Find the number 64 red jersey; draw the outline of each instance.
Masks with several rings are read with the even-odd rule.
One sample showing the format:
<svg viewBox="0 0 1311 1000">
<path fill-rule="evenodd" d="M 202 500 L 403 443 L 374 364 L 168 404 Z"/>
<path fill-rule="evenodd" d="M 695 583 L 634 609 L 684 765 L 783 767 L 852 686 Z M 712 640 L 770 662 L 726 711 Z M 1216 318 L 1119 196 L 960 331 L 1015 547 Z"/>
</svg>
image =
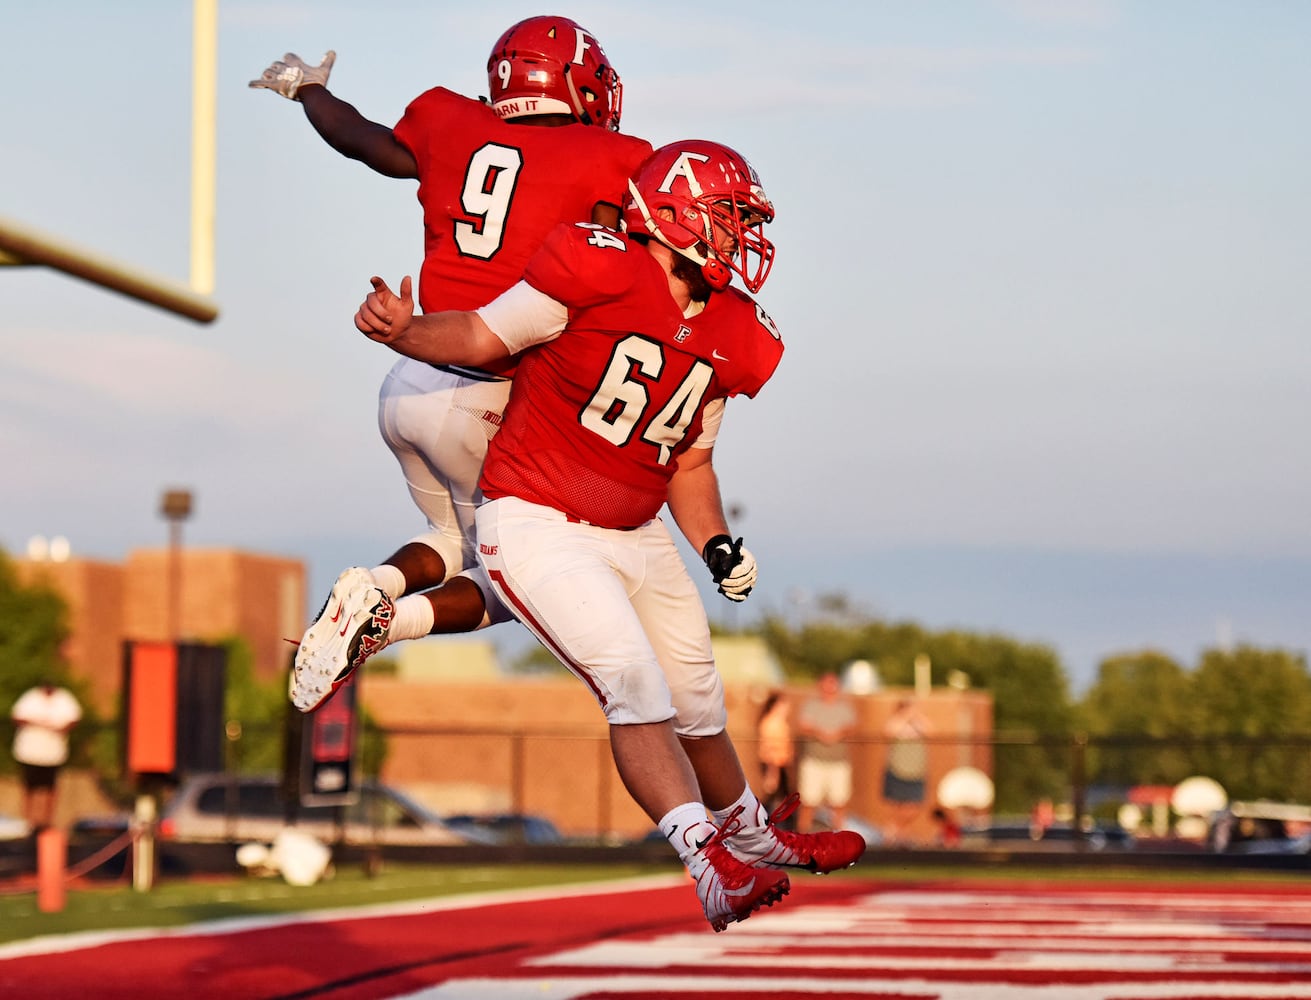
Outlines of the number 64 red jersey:
<svg viewBox="0 0 1311 1000">
<path fill-rule="evenodd" d="M 525 282 L 568 308 L 568 322 L 560 335 L 524 350 L 501 429 L 490 445 L 480 484 L 487 498 L 516 496 L 602 527 L 633 528 L 655 517 L 664 502 L 677 459 L 701 434 L 703 410 L 710 401 L 742 394 L 753 397 L 775 371 L 784 349 L 773 321 L 750 297 L 733 287 L 712 294 L 701 312 L 686 318 L 670 293 L 665 270 L 642 245 L 612 231 L 581 225 L 556 227 L 526 267 Z"/>
</svg>

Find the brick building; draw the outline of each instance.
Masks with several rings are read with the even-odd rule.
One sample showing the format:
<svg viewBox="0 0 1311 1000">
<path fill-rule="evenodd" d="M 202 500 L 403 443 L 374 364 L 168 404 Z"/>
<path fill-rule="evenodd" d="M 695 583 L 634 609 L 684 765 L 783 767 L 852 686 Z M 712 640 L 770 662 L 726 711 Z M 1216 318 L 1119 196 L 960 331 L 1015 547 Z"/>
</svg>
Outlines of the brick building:
<svg viewBox="0 0 1311 1000">
<path fill-rule="evenodd" d="M 582 684 L 573 678 L 429 681 L 369 675 L 366 667 L 361 686 L 362 701 L 374 719 L 389 733 L 383 780 L 403 788 L 439 813 L 516 811 L 547 815 L 567 834 L 602 834 L 625 839 L 643 835 L 652 825 L 627 794 L 613 766 L 605 718 Z M 991 774 L 992 699 L 986 692 L 937 687 L 914 702 L 939 737 L 927 749 L 926 802 L 905 828 L 907 838 L 925 842 L 933 836 L 933 790 L 944 775 L 963 764 Z M 850 814 L 878 826 L 890 818 L 881 783 L 891 747 L 882 733 L 899 702 L 914 693 L 907 689 L 886 689 L 853 697 L 859 730 L 850 742 L 855 785 Z M 767 689 L 753 684 L 727 683 L 728 727 L 750 781 L 758 777 L 756 720 Z M 812 691 L 805 683 L 786 688 L 798 706 Z"/>
<path fill-rule="evenodd" d="M 582 685 L 572 678 L 507 678 L 500 673 L 492 643 L 471 637 L 402 644 L 390 651 L 394 673 L 362 671 L 362 706 L 388 734 L 383 779 L 408 791 L 439 812 L 518 810 L 544 814 L 571 835 L 598 832 L 621 838 L 639 836 L 651 826 L 626 794 L 613 766 L 604 717 Z M 291 639 L 298 639 L 308 621 L 305 566 L 300 560 L 228 549 L 136 549 L 121 564 L 85 559 L 15 562 L 22 582 L 46 581 L 69 605 L 71 636 L 65 652 L 76 676 L 85 679 L 101 715 L 117 716 L 124 642 L 177 639 L 209 643 L 240 635 L 253 651 L 257 676 L 269 680 L 287 669 Z M 787 687 L 797 705 L 810 693 L 809 685 L 787 685 L 776 661 L 759 638 L 717 636 L 716 657 L 725 680 L 730 730 L 750 779 L 757 776 L 755 725 L 762 699 L 771 687 Z M 991 773 L 992 699 L 986 692 L 941 687 L 919 692 L 915 702 L 943 740 L 929 747 L 929 787 L 955 766 L 970 765 Z M 886 688 L 854 696 L 860 723 L 852 748 L 857 784 L 851 813 L 877 823 L 886 812 L 879 781 L 889 754 L 882 732 L 897 703 L 913 692 Z M 933 832 L 927 806 L 910 831 L 925 838 Z M 90 810 L 67 801 L 73 815 Z"/>
<path fill-rule="evenodd" d="M 519 811 L 549 816 L 567 835 L 601 834 L 624 840 L 643 835 L 652 825 L 626 792 L 613 766 L 605 718 L 583 685 L 570 675 L 509 678 L 499 675 L 482 642 L 463 640 L 403 644 L 395 648 L 396 670 L 392 676 L 362 672 L 360 694 L 369 715 L 390 735 L 382 779 L 403 788 L 439 813 Z M 851 741 L 855 787 L 850 813 L 878 826 L 890 818 L 881 782 L 891 748 L 884 731 L 897 706 L 909 697 L 938 738 L 927 747 L 926 802 L 904 831 L 907 837 L 925 842 L 934 834 L 932 790 L 951 769 L 970 765 L 991 774 L 993 703 L 988 692 L 941 686 L 923 690 L 884 688 L 850 696 L 857 713 L 858 731 Z M 761 638 L 749 636 L 715 636 L 715 656 L 724 680 L 729 729 L 750 780 L 758 776 L 756 721 L 768 690 L 784 688 L 798 708 L 814 691 L 809 683 L 786 683 L 778 663 Z"/>
<path fill-rule="evenodd" d="M 181 641 L 213 642 L 239 635 L 251 646 L 258 677 L 269 679 L 286 669 L 289 646 L 285 639 L 298 640 L 306 625 L 306 571 L 302 560 L 237 550 L 183 548 L 174 553 L 167 549 L 134 549 L 122 564 L 78 558 L 61 561 L 15 560 L 19 580 L 27 584 L 45 582 L 63 596 L 69 607 L 71 636 L 65 651 L 75 676 L 87 680 L 97 709 L 105 715 L 115 715 L 122 673 L 123 645 L 125 641 L 165 641 L 173 631 Z"/>
</svg>

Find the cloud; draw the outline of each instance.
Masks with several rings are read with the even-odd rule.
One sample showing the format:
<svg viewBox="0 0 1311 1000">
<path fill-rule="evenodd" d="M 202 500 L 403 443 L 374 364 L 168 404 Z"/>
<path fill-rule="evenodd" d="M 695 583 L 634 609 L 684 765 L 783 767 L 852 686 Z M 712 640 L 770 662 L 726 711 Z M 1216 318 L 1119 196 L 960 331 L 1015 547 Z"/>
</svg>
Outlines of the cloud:
<svg viewBox="0 0 1311 1000">
<path fill-rule="evenodd" d="M 13 338 L 7 347 L 5 383 L 12 383 L 14 393 L 37 395 L 48 408 L 54 400 L 67 401 L 57 407 L 61 412 L 76 411 L 109 419 L 125 416 L 158 418 L 173 423 L 191 419 L 256 429 L 270 419 L 290 419 L 296 414 L 295 400 L 305 395 L 288 382 L 295 374 L 271 372 L 242 363 L 205 343 L 168 336 L 119 331 L 46 329 L 29 331 L 27 335 Z"/>
<path fill-rule="evenodd" d="M 997 0 L 997 8 L 1018 22 L 1048 26 L 1079 28 L 1107 28 L 1120 20 L 1120 5 L 1112 0 Z"/>
<path fill-rule="evenodd" d="M 729 66 L 692 74 L 672 74 L 656 80 L 654 89 L 662 94 L 662 105 L 686 116 L 688 108 L 712 107 L 715 115 L 793 112 L 812 113 L 817 109 L 870 108 L 913 110 L 962 107 L 984 100 L 996 73 L 1029 70 L 1058 70 L 1097 62 L 1101 58 L 1098 48 L 1080 45 L 929 46 L 911 45 L 859 46 L 844 49 L 816 40 L 812 54 L 797 54 L 805 40 L 762 40 L 763 48 L 776 47 L 778 52 L 763 55 L 762 62 L 780 67 L 797 67 L 794 73 L 784 70 L 753 81 L 750 87 L 742 86 L 741 67 Z M 804 67 L 824 66 L 823 74 L 814 74 Z M 717 61 L 706 57 L 705 66 L 716 66 Z"/>
<path fill-rule="evenodd" d="M 248 28 L 298 27 L 312 23 L 315 16 L 314 6 L 307 3 L 235 3 L 227 2 L 220 7 L 221 26 Z"/>
<path fill-rule="evenodd" d="M 8 350 L 7 361 L 37 377 L 62 384 L 77 397 L 143 412 L 188 410 L 195 395 L 188 375 L 205 372 L 206 377 L 223 377 L 223 368 L 231 366 L 228 359 L 194 342 L 121 332 L 45 330 L 17 340 Z"/>
</svg>

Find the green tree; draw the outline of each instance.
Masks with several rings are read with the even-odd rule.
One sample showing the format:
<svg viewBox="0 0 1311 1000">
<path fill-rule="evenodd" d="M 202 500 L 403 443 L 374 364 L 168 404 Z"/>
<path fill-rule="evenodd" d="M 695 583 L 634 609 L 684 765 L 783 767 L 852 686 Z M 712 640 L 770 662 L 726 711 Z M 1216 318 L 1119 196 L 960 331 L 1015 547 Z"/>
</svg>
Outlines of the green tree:
<svg viewBox="0 0 1311 1000">
<path fill-rule="evenodd" d="M 1093 737 L 1096 748 L 1089 755 L 1089 778 L 1094 783 L 1120 786 L 1175 784 L 1193 772 L 1195 765 L 1185 740 L 1191 735 L 1192 678 L 1184 667 L 1163 653 L 1147 650 L 1108 658 L 1099 665 L 1096 678 L 1077 708 L 1081 726 Z"/>
<path fill-rule="evenodd" d="M 571 676 L 568 671 L 550 651 L 540 644 L 534 644 L 519 654 L 508 663 L 507 670 L 511 675 L 525 677 Z"/>
<path fill-rule="evenodd" d="M 965 673 L 973 686 L 986 689 L 992 693 L 995 705 L 994 725 L 998 732 L 1035 736 L 1067 735 L 1072 731 L 1073 715 L 1068 679 L 1054 649 L 1042 644 L 1026 643 L 1001 635 L 949 631 L 930 636 L 923 651 L 930 657 L 934 683 L 944 683 L 953 672 Z"/>
<path fill-rule="evenodd" d="M 839 599 L 822 599 L 816 603 L 826 615 L 794 630 L 779 616 L 766 618 L 760 630 L 789 677 L 812 679 L 827 671 L 839 671 L 852 660 L 865 659 L 876 663 L 883 682 L 891 686 L 912 686 L 915 678 L 915 661 L 928 655 L 932 681 L 941 686 L 955 673 L 965 674 L 973 686 L 988 690 L 994 698 L 994 728 L 1003 741 L 996 752 L 994 776 L 998 811 L 1026 811 L 1032 802 L 1044 796 L 1065 795 L 1073 772 L 1068 752 L 1073 720 L 1068 681 L 1053 649 L 1043 645 L 1022 643 L 1000 635 L 982 635 L 956 630 L 934 633 L 913 622 L 885 622 L 861 617 L 858 611 Z"/>
<path fill-rule="evenodd" d="M 262 683 L 255 674 L 253 653 L 248 643 L 240 637 L 229 637 L 222 642 L 226 657 L 224 711 L 225 731 L 227 738 L 227 765 L 230 770 L 243 773 L 275 772 L 282 768 L 288 704 L 285 680 L 281 677 Z"/>
<path fill-rule="evenodd" d="M 68 665 L 59 651 L 69 635 L 67 606 L 55 589 L 40 583 L 26 587 L 19 582 L 14 563 L 0 551 L 0 619 L 4 624 L 0 631 L 0 700 L 10 706 L 22 693 L 43 679 L 50 679 L 62 684 L 69 683 Z"/>
<path fill-rule="evenodd" d="M 95 731 L 96 721 L 85 685 L 71 677 L 69 667 L 60 650 L 69 636 L 68 611 L 64 601 L 54 588 L 39 582 L 29 586 L 20 583 L 14 563 L 0 550 L 0 651 L 0 708 L 4 711 L 0 724 L 0 737 L 7 748 L 13 738 L 9 712 L 21 694 L 41 681 L 48 680 L 68 688 L 80 701 L 84 710 L 84 722 L 75 730 L 72 740 L 72 753 L 75 760 L 82 756 L 87 733 Z M 9 753 L 0 754 L 0 768 L 10 772 L 15 766 Z"/>
<path fill-rule="evenodd" d="M 876 662 L 882 682 L 895 686 L 908 686 L 913 683 L 915 658 L 926 651 L 930 633 L 914 622 L 888 623 L 863 616 L 838 595 L 821 595 L 815 603 L 821 614 L 794 629 L 781 616 L 767 616 L 760 625 L 760 633 L 777 657 L 788 677 L 814 680 L 827 671 L 838 672 L 853 660 L 862 659 Z"/>
<path fill-rule="evenodd" d="M 242 773 L 280 773 L 285 763 L 286 746 L 292 719 L 285 677 L 279 676 L 270 681 L 260 681 L 255 672 L 253 654 L 245 639 L 232 637 L 223 641 L 227 656 L 225 703 L 224 709 L 228 739 L 227 765 L 230 770 Z M 362 774 L 376 778 L 385 760 L 386 737 L 361 705 L 357 705 L 358 721 L 358 766 Z M 359 682 L 367 684 L 367 675 Z"/>
<path fill-rule="evenodd" d="M 1311 677 L 1305 656 L 1282 650 L 1243 645 L 1231 650 L 1207 650 L 1193 676 L 1191 728 L 1204 742 L 1195 755 L 1197 771 L 1219 780 L 1232 798 L 1269 798 L 1282 801 L 1311 799 L 1311 759 L 1304 741 L 1311 732 Z"/>
<path fill-rule="evenodd" d="M 994 731 L 998 741 L 994 754 L 995 810 L 1000 813 L 1027 813 L 1039 798 L 1066 798 L 1075 774 L 1069 750 L 1073 716 L 1067 677 L 1054 650 L 1046 645 L 1022 642 L 999 634 L 979 634 L 952 630 L 928 636 L 922 651 L 930 658 L 934 683 L 944 683 L 953 672 L 965 674 L 973 687 L 989 690 L 994 700 Z"/>
<path fill-rule="evenodd" d="M 1185 668 L 1166 654 L 1150 650 L 1120 655 L 1103 660 L 1099 666 L 1096 678 L 1079 705 L 1080 721 L 1090 734 L 1102 736 L 1108 735 L 1177 736 L 1188 733 L 1191 695 L 1191 679 Z"/>
</svg>

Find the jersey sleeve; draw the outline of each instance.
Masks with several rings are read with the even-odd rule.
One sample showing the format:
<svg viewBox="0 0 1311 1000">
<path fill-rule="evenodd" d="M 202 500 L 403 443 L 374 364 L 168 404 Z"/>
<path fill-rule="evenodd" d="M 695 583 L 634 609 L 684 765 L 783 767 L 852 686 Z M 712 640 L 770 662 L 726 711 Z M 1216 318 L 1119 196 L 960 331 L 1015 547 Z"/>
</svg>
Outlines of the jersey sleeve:
<svg viewBox="0 0 1311 1000">
<path fill-rule="evenodd" d="M 23 693 L 14 704 L 11 709 L 11 718 L 17 722 L 24 722 L 30 720 L 35 714 L 35 701 L 39 696 L 34 688 Z"/>
<path fill-rule="evenodd" d="M 711 448 L 716 443 L 725 408 L 725 399 L 721 397 L 710 401 L 705 405 L 702 415 L 702 431 L 691 444 L 690 448 Z"/>
<path fill-rule="evenodd" d="M 521 280 L 490 303 L 475 311 L 488 327 L 506 346 L 511 356 L 526 349 L 552 340 L 564 330 L 568 319 L 568 310 L 563 304 Z"/>
<path fill-rule="evenodd" d="M 60 688 L 59 693 L 61 712 L 64 720 L 63 725 L 72 725 L 80 721 L 83 713 L 80 705 L 71 692 Z"/>
<path fill-rule="evenodd" d="M 393 128 L 393 134 L 412 154 L 419 163 L 426 157 L 426 144 L 431 141 L 433 133 L 441 134 L 456 104 L 464 100 L 460 95 L 441 87 L 435 87 L 421 94 L 409 103 L 403 115 Z"/>
<path fill-rule="evenodd" d="M 732 332 L 731 341 L 724 353 L 733 361 L 725 366 L 725 396 L 744 395 L 753 398 L 772 376 L 780 363 L 784 347 L 777 326 L 768 314 L 754 299 L 733 287 L 720 294 L 725 296 L 723 303 L 732 320 L 723 319 L 720 310 L 713 312 L 714 322 L 728 322 Z"/>
<path fill-rule="evenodd" d="M 753 398 L 774 374 L 782 358 L 783 344 L 772 321 L 765 312 L 756 304 L 757 319 L 762 329 L 773 332 L 760 340 L 760 349 L 752 355 L 756 361 L 752 368 L 753 377 L 751 387 L 743 389 L 743 393 Z"/>
<path fill-rule="evenodd" d="M 628 180 L 652 152 L 652 146 L 645 140 L 617 133 L 607 133 L 589 127 L 589 134 L 600 147 L 592 157 L 596 167 L 595 177 L 600 189 L 598 199 L 621 209 L 628 196 Z"/>
<path fill-rule="evenodd" d="M 524 274 L 524 280 L 539 291 L 572 309 L 584 308 L 619 297 L 633 282 L 631 256 L 642 249 L 614 231 L 586 223 L 565 223 L 554 228 L 529 262 Z"/>
</svg>

